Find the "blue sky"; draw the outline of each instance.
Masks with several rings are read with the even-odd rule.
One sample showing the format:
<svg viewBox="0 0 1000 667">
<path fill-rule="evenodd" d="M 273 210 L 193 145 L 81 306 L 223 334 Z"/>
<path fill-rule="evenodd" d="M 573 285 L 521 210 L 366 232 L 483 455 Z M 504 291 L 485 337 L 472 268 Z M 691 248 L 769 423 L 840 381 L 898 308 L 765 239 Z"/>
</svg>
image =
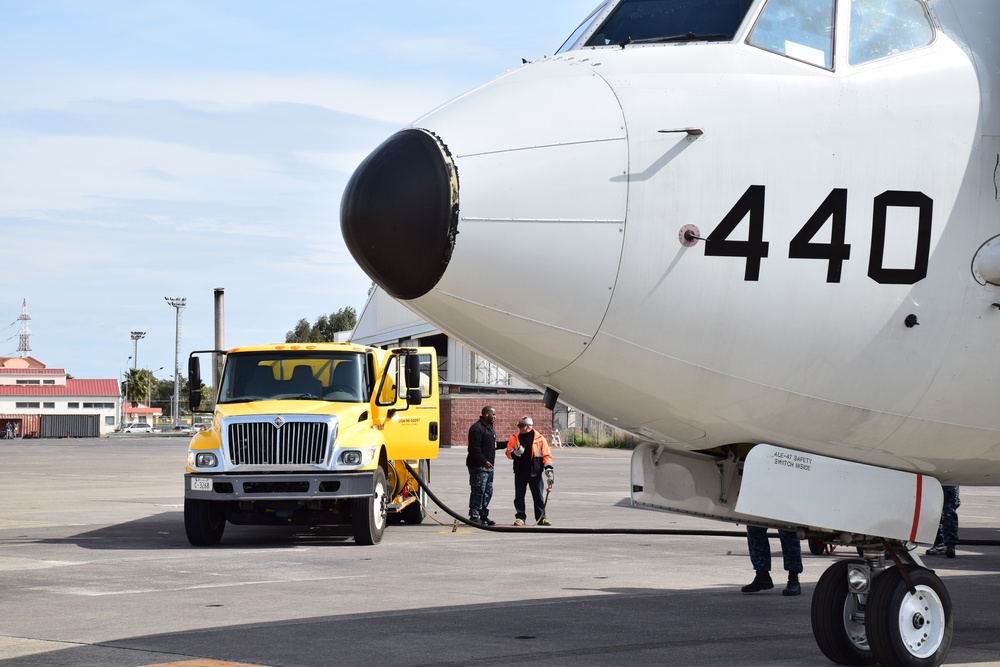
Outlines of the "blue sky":
<svg viewBox="0 0 1000 667">
<path fill-rule="evenodd" d="M 213 346 L 213 289 L 226 288 L 226 346 L 280 341 L 301 317 L 310 321 L 348 305 L 361 311 L 371 282 L 354 263 L 340 238 L 338 212 L 343 187 L 356 165 L 388 135 L 437 105 L 527 60 L 553 54 L 598 0 L 464 0 L 104 1 L 0 1 L 0 356 L 16 356 L 22 298 L 28 300 L 31 356 L 80 378 L 119 377 L 134 350 L 129 331 L 146 331 L 138 346 L 138 365 L 170 378 L 174 360 L 175 312 L 163 297 L 187 297 L 182 317 L 182 369 L 188 351 Z"/>
</svg>

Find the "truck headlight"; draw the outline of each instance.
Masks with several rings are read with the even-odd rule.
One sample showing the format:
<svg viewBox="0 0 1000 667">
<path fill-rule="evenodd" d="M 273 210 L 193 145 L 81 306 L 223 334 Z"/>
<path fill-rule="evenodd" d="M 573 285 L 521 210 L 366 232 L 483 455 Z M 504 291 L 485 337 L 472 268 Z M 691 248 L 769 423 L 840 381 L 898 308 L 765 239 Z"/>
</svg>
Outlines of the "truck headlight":
<svg viewBox="0 0 1000 667">
<path fill-rule="evenodd" d="M 195 467 L 200 468 L 212 468 L 218 466 L 218 459 L 215 453 L 211 452 L 199 452 L 195 454 Z"/>
<path fill-rule="evenodd" d="M 374 459 L 375 448 L 362 448 L 360 449 L 350 449 L 342 451 L 338 458 L 338 463 L 342 465 L 351 466 L 361 466 L 366 465 Z"/>
</svg>

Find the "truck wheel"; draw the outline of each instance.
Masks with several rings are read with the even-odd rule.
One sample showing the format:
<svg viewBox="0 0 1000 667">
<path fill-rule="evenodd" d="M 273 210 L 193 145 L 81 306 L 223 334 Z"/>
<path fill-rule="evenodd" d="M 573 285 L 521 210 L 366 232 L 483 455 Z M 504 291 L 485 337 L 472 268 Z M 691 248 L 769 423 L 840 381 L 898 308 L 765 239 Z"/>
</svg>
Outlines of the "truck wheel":
<svg viewBox="0 0 1000 667">
<path fill-rule="evenodd" d="M 421 524 L 426 515 L 426 504 L 428 497 L 422 485 L 420 485 L 417 496 L 418 501 L 406 506 L 400 513 L 402 521 L 408 524 Z M 430 484 L 430 460 L 420 460 L 418 466 L 418 474 L 425 484 Z"/>
<path fill-rule="evenodd" d="M 212 501 L 186 498 L 184 502 L 184 521 L 186 534 L 191 546 L 213 546 L 219 543 L 223 534 L 225 526 L 225 518 L 220 504 Z"/>
<path fill-rule="evenodd" d="M 380 467 L 375 469 L 372 495 L 365 498 L 358 498 L 353 501 L 351 517 L 353 534 L 355 543 L 361 545 L 374 545 L 380 542 L 384 533 L 387 521 L 388 490 L 384 471 Z"/>
</svg>

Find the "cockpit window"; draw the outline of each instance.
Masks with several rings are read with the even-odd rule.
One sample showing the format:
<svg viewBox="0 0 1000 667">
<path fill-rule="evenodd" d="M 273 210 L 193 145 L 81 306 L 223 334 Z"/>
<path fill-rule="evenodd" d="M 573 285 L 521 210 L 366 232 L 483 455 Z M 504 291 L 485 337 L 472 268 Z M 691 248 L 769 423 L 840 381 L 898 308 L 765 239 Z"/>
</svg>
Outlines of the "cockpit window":
<svg viewBox="0 0 1000 667">
<path fill-rule="evenodd" d="M 856 65 L 915 49 L 930 43 L 935 35 L 923 3 L 919 0 L 853 0 L 851 6 L 849 64 Z"/>
<path fill-rule="evenodd" d="M 623 0 L 586 42 L 585 46 L 593 47 L 630 44 L 711 41 L 731 41 L 754 0 Z"/>
<path fill-rule="evenodd" d="M 601 11 L 605 9 L 612 0 L 609 0 L 596 7 L 563 44 L 556 53 L 562 53 L 571 49 L 589 29 Z"/>
<path fill-rule="evenodd" d="M 754 46 L 817 66 L 832 70 L 834 36 L 835 0 L 768 0 L 750 36 L 749 43 Z"/>
</svg>

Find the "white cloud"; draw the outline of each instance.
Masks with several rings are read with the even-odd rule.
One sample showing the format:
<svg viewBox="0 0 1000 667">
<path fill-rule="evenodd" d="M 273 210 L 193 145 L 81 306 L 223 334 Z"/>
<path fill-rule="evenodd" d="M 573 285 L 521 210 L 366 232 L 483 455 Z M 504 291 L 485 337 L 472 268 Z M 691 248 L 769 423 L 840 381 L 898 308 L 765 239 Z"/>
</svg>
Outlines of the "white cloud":
<svg viewBox="0 0 1000 667">
<path fill-rule="evenodd" d="M 5 88 L 0 100 L 0 229 L 4 238 L 0 319 L 15 319 L 26 296 L 31 318 L 33 356 L 54 367 L 64 367 L 77 377 L 114 377 L 132 351 L 129 330 L 148 331 L 139 345 L 140 366 L 173 368 L 175 314 L 162 297 L 185 296 L 182 350 L 200 349 L 212 345 L 213 288 L 226 288 L 226 340 L 233 345 L 279 340 L 302 317 L 310 320 L 348 305 L 361 309 L 370 283 L 346 250 L 339 233 L 339 199 L 346 180 L 364 156 L 399 127 L 526 58 L 551 53 L 593 6 L 595 0 L 512 0 L 503 4 L 449 0 L 356 2 L 159 1 L 70 3 L 43 0 L 7 5 L 0 27 L 0 64 Z M 0 345 L 0 356 L 16 350 L 17 338 Z"/>
</svg>

